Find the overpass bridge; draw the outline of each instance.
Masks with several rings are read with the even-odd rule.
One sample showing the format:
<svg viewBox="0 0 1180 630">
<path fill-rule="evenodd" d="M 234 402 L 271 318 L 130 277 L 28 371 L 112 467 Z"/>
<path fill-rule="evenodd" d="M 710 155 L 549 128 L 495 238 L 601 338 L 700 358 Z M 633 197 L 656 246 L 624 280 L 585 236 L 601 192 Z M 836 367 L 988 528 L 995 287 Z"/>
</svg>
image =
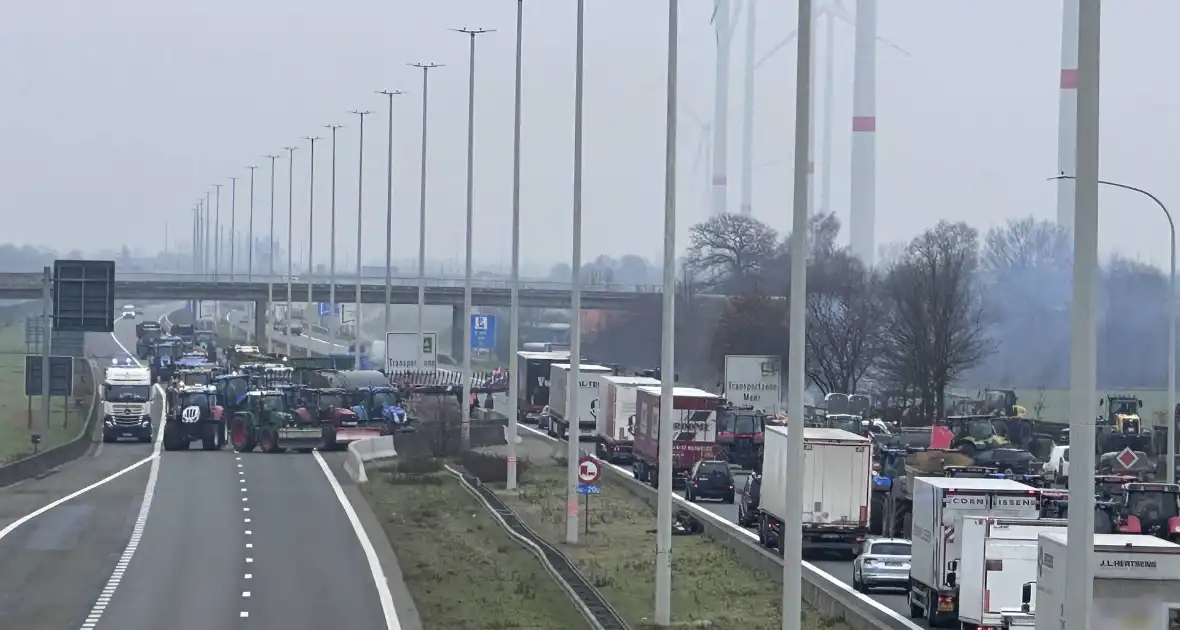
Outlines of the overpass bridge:
<svg viewBox="0 0 1180 630">
<path fill-rule="evenodd" d="M 220 301 L 285 302 L 287 298 L 287 276 L 254 275 L 248 281 L 242 273 L 231 279 L 226 273 L 218 277 L 189 273 L 158 273 L 116 272 L 115 299 L 131 301 L 160 300 L 199 300 Z M 595 284 L 582 287 L 582 307 L 586 309 L 622 309 L 644 301 L 658 303 L 663 288 L 659 285 Z M 569 282 L 520 281 L 520 304 L 525 307 L 552 308 L 570 308 L 571 288 Z M 0 299 L 35 300 L 42 296 L 42 275 L 38 273 L 0 273 Z M 425 301 L 430 305 L 463 306 L 464 282 L 463 278 L 426 278 Z M 510 306 L 511 283 L 506 280 L 473 279 L 472 301 L 475 306 Z M 417 278 L 393 278 L 390 304 L 416 304 L 418 297 Z M 367 304 L 385 304 L 385 278 L 362 277 L 361 302 Z M 356 278 L 342 276 L 337 279 L 335 293 L 337 303 L 356 303 Z M 308 278 L 293 277 L 290 298 L 293 303 L 302 304 L 308 302 Z M 312 285 L 310 302 L 329 302 L 330 287 L 325 279 L 316 277 Z"/>
</svg>

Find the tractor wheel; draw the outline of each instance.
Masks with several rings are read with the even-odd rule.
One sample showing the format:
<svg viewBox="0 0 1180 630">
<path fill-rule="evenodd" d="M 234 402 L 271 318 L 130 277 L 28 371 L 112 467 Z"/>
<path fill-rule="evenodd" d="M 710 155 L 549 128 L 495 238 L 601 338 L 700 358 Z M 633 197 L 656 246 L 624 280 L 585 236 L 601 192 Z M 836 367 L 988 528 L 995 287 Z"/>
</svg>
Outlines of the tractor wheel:
<svg viewBox="0 0 1180 630">
<path fill-rule="evenodd" d="M 207 423 L 202 428 L 202 444 L 203 450 L 210 451 L 219 449 L 221 445 L 219 440 L 221 429 L 219 425 L 215 423 Z"/>
<path fill-rule="evenodd" d="M 260 432 L 259 442 L 260 450 L 267 453 L 278 453 L 284 450 L 279 447 L 278 440 L 277 429 L 273 427 L 263 427 Z"/>
<path fill-rule="evenodd" d="M 252 451 L 255 446 L 255 439 L 251 427 L 247 425 L 246 421 L 241 418 L 234 418 L 231 424 L 231 442 L 236 452 L 247 452 Z"/>
<path fill-rule="evenodd" d="M 318 448 L 322 451 L 332 451 L 337 450 L 338 446 L 336 442 L 336 434 L 335 427 L 331 426 L 324 426 L 322 429 L 322 439 L 321 444 Z"/>
<path fill-rule="evenodd" d="M 164 451 L 171 451 L 180 450 L 177 438 L 176 431 L 172 428 L 174 424 L 170 422 L 165 422 L 163 429 L 164 433 L 162 439 Z"/>
</svg>

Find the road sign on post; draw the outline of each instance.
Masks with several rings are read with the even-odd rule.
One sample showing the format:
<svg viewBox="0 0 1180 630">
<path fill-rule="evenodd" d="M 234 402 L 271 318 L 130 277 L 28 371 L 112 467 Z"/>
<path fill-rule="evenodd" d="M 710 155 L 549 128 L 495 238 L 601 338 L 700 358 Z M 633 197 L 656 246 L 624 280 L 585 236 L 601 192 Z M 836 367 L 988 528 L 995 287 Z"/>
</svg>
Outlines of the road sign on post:
<svg viewBox="0 0 1180 630">
<path fill-rule="evenodd" d="M 112 333 L 115 318 L 114 305 L 115 261 L 57 260 L 54 262 L 52 296 L 53 328 L 58 331 L 98 332 Z"/>
<path fill-rule="evenodd" d="M 340 305 L 338 304 L 334 305 L 330 303 L 318 303 L 318 313 L 320 317 L 328 316 L 340 312 Z"/>
<path fill-rule="evenodd" d="M 39 349 L 44 340 L 45 330 L 45 321 L 41 316 L 35 315 L 26 316 L 25 327 L 25 340 L 27 351 L 30 352 L 35 348 Z"/>
<path fill-rule="evenodd" d="M 497 319 L 495 315 L 477 314 L 471 315 L 471 334 L 470 347 L 473 349 L 494 349 L 496 344 L 496 337 Z"/>
<path fill-rule="evenodd" d="M 423 333 L 420 340 L 418 332 L 387 332 L 386 337 L 386 374 L 392 374 L 408 372 L 433 372 L 437 370 L 437 333 Z"/>
<path fill-rule="evenodd" d="M 49 395 L 67 397 L 72 396 L 73 374 L 73 358 L 68 356 L 50 356 L 50 367 Z M 25 390 L 26 396 L 42 396 L 42 356 L 28 355 L 25 359 Z"/>
</svg>

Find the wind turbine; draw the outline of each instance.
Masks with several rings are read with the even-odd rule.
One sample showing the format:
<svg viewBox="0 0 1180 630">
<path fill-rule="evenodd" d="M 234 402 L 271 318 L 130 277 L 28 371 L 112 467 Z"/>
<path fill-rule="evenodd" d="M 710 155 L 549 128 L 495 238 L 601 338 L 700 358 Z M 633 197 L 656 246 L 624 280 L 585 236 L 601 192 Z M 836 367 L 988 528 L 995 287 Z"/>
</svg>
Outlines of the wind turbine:
<svg viewBox="0 0 1180 630">
<path fill-rule="evenodd" d="M 714 215 L 726 213 L 727 209 L 728 108 L 729 91 L 730 49 L 734 32 L 732 24 L 740 14 L 743 3 L 739 0 L 731 11 L 730 0 L 714 0 L 713 11 L 710 22 L 714 26 L 716 45 L 714 100 L 714 114 L 712 124 L 713 141 L 712 146 L 711 210 Z"/>
<path fill-rule="evenodd" d="M 707 175 L 711 170 L 711 164 L 714 145 L 713 136 L 714 124 L 710 121 L 704 121 L 686 104 L 682 102 L 681 104 L 688 116 L 698 128 L 699 133 L 691 171 L 693 178 L 701 173 L 702 161 L 706 168 L 706 176 L 702 180 L 704 184 L 703 205 L 709 209 L 713 192 L 712 179 Z"/>
<path fill-rule="evenodd" d="M 825 212 L 831 211 L 831 197 L 833 110 L 835 19 L 855 26 L 856 32 L 856 50 L 853 92 L 854 101 L 852 167 L 852 205 L 849 224 L 853 251 L 867 262 L 873 261 L 873 236 L 875 181 L 875 44 L 883 44 L 907 56 L 913 56 L 899 45 L 877 35 L 876 22 L 876 0 L 857 0 L 857 19 L 850 16 L 842 0 L 831 0 L 815 10 L 813 19 L 825 18 L 824 91 L 824 109 L 821 152 L 824 160 L 819 209 Z M 796 38 L 796 31 L 792 31 L 753 65 L 759 67 Z M 746 106 L 746 115 L 753 115 L 751 103 Z M 743 164 L 751 164 L 750 159 L 743 155 Z"/>
</svg>

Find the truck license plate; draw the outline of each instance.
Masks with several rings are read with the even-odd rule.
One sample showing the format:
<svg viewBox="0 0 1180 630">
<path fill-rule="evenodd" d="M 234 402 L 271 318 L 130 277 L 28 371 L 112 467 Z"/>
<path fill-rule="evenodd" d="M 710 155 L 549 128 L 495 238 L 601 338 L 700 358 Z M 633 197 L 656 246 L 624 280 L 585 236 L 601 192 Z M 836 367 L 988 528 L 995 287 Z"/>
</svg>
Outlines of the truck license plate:
<svg viewBox="0 0 1180 630">
<path fill-rule="evenodd" d="M 952 611 L 954 608 L 954 602 L 948 599 L 944 599 L 939 601 L 938 610 L 941 611 Z"/>
</svg>

